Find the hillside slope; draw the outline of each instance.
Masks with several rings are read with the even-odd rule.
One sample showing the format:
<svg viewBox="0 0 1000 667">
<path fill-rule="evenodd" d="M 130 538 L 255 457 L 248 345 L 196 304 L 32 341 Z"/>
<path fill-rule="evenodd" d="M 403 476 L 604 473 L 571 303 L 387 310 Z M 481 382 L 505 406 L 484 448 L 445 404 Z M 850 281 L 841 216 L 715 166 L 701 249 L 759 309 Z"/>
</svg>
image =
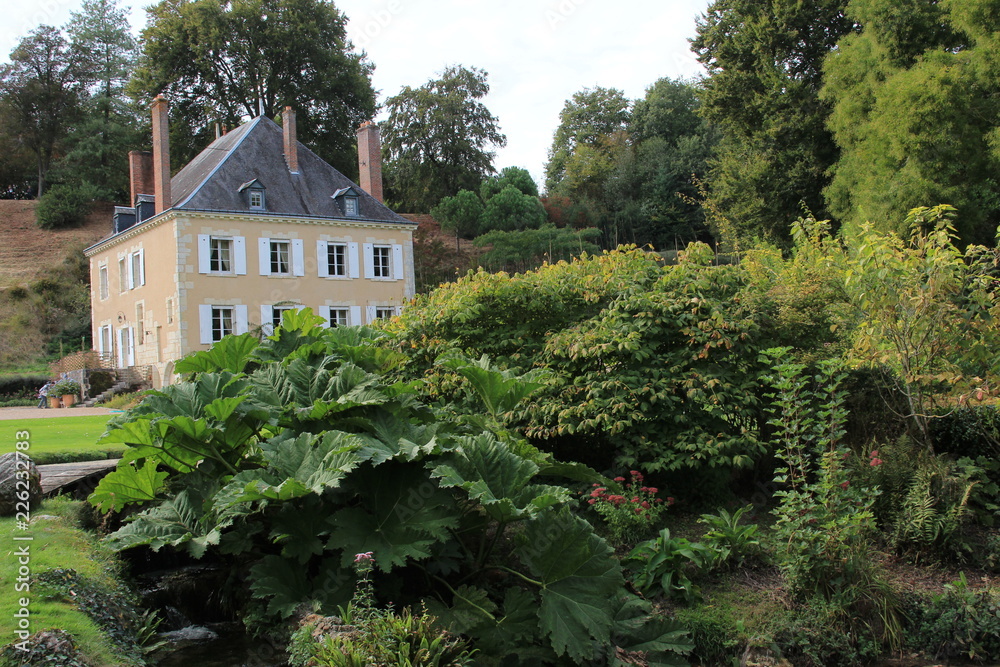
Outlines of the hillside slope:
<svg viewBox="0 0 1000 667">
<path fill-rule="evenodd" d="M 36 200 L 0 200 L 0 288 L 29 283 L 48 269 L 62 264 L 69 252 L 76 251 L 108 235 L 111 230 L 113 206 L 109 204 L 96 204 L 85 225 L 77 229 L 61 230 L 44 230 L 37 227 L 35 214 Z"/>
</svg>

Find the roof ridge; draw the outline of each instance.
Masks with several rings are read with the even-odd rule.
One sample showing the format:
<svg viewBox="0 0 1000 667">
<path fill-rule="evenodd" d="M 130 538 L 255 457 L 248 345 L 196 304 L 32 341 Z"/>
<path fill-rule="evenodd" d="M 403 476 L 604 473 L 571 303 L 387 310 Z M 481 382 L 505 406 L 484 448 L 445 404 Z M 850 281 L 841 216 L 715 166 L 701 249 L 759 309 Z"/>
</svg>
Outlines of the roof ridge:
<svg viewBox="0 0 1000 667">
<path fill-rule="evenodd" d="M 235 130 L 236 131 L 246 128 L 238 140 L 232 147 L 228 149 L 227 153 L 189 194 L 186 198 L 175 206 L 171 205 L 171 208 L 180 208 L 187 204 L 209 181 L 229 158 L 239 147 L 246 138 L 265 116 L 258 116 Z M 210 144 L 205 150 L 212 149 Z"/>
</svg>

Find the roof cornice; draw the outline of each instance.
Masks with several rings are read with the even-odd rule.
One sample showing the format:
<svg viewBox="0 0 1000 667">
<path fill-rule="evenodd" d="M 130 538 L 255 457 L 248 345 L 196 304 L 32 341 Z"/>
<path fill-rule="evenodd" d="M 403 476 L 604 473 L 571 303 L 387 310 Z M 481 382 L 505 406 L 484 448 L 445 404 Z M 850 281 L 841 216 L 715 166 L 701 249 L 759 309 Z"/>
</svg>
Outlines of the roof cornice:
<svg viewBox="0 0 1000 667">
<path fill-rule="evenodd" d="M 102 240 L 84 249 L 83 253 L 86 257 L 90 256 L 131 239 L 163 223 L 176 217 L 178 213 L 183 213 L 175 209 L 168 209 L 168 210 L 140 223 L 133 226 L 120 233 Z"/>
</svg>

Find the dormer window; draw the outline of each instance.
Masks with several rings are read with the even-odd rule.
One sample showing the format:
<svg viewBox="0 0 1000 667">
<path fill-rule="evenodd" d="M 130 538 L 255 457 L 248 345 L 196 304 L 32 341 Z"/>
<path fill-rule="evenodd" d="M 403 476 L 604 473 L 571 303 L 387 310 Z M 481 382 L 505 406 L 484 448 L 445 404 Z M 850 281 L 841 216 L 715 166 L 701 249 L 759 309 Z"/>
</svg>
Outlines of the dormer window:
<svg viewBox="0 0 1000 667">
<path fill-rule="evenodd" d="M 332 197 L 338 205 L 342 213 L 346 217 L 357 217 L 360 215 L 359 200 L 359 193 L 352 187 L 338 189 Z"/>
<path fill-rule="evenodd" d="M 250 211 L 267 211 L 266 202 L 265 189 L 259 180 L 255 179 L 240 186 L 239 191 L 244 194 Z"/>
</svg>

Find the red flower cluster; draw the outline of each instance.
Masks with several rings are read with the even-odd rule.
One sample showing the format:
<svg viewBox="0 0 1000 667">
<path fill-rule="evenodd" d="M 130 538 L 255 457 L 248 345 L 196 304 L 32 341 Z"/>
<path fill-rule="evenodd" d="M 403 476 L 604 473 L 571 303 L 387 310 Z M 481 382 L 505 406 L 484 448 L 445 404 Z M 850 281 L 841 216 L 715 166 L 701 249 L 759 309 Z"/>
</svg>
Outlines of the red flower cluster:
<svg viewBox="0 0 1000 667">
<path fill-rule="evenodd" d="M 873 450 L 870 454 L 870 465 L 873 467 L 877 467 L 885 462 L 879 458 L 878 450 Z"/>
<path fill-rule="evenodd" d="M 588 493 L 583 491 L 583 495 L 589 495 L 587 502 L 590 506 L 599 504 L 622 509 L 631 508 L 636 515 L 646 515 L 654 504 L 661 504 L 665 500 L 655 497 L 659 488 L 643 486 L 644 476 L 638 471 L 630 471 L 631 481 L 621 476 L 615 477 L 613 481 L 620 483 L 624 483 L 623 494 L 608 493 L 608 489 L 597 483 L 593 483 L 593 489 Z M 674 504 L 674 498 L 670 497 L 666 499 L 668 506 Z"/>
</svg>

